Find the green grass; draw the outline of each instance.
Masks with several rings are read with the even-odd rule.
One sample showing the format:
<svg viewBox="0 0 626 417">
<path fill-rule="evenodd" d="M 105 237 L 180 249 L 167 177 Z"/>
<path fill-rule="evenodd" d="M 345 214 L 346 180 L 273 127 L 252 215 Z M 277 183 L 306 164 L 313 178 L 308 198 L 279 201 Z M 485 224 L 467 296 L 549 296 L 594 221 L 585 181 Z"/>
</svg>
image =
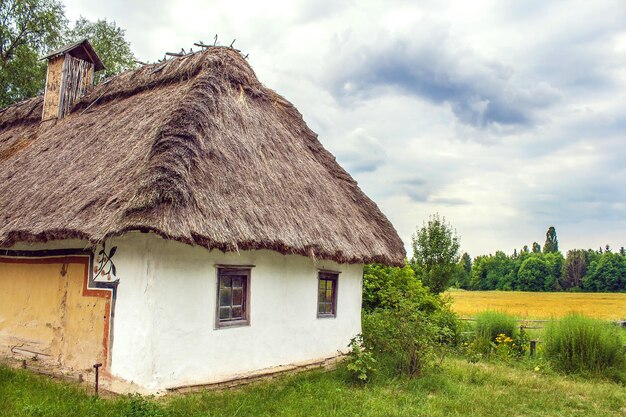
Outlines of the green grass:
<svg viewBox="0 0 626 417">
<path fill-rule="evenodd" d="M 623 370 L 625 363 L 624 351 L 621 330 L 615 326 L 599 320 L 573 314 L 556 321 L 549 323 L 545 331 L 544 350 L 546 356 L 556 367 L 569 372 L 601 373 L 609 369 Z"/>
<path fill-rule="evenodd" d="M 493 311 L 482 311 L 476 315 L 474 327 L 475 335 L 474 346 L 476 350 L 485 354 L 491 350 L 491 343 L 495 341 L 497 336 L 503 334 L 510 337 L 514 337 L 518 332 L 519 326 L 514 316 L 505 313 Z"/>
<path fill-rule="evenodd" d="M 461 358 L 453 357 L 445 361 L 442 368 L 415 379 L 395 378 L 380 373 L 365 387 L 351 384 L 344 366 L 333 372 L 315 371 L 280 378 L 228 391 L 178 395 L 157 399 L 143 399 L 139 397 L 117 397 L 110 399 L 94 399 L 84 388 L 71 384 L 63 383 L 23 370 L 14 370 L 0 365 L 0 416 L 241 416 L 506 416 L 618 416 L 626 414 L 626 390 L 624 385 L 596 379 L 587 380 L 580 377 L 567 377 L 551 372 L 533 371 L 534 364 L 520 363 L 514 366 L 498 363 L 483 363 L 471 364 Z"/>
</svg>

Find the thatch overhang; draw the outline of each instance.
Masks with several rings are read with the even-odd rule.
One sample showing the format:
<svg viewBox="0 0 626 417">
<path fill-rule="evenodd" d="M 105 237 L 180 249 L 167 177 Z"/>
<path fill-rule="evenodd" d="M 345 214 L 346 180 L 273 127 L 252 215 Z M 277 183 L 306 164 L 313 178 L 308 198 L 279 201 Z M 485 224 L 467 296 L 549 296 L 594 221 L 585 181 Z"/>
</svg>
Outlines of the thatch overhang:
<svg viewBox="0 0 626 417">
<path fill-rule="evenodd" d="M 0 110 L 0 246 L 8 246 L 20 241 L 38 242 L 79 237 L 95 243 L 133 230 L 153 232 L 165 238 L 224 251 L 262 249 L 351 263 L 377 262 L 401 266 L 405 255 L 403 243 L 389 221 L 317 139 L 294 106 L 272 90 L 264 87 L 241 55 L 231 48 L 213 47 L 204 51 L 125 72 L 94 88 L 74 105 L 69 115 L 60 120 L 41 122 L 42 97 L 33 98 Z"/>
</svg>

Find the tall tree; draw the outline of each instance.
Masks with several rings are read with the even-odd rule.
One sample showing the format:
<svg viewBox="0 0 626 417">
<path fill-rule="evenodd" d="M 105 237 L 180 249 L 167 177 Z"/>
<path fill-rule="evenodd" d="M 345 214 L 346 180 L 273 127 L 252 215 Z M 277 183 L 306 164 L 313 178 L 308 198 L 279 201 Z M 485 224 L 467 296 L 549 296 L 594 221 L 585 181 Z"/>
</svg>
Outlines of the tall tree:
<svg viewBox="0 0 626 417">
<path fill-rule="evenodd" d="M 460 261 L 463 266 L 464 271 L 468 274 L 470 274 L 472 265 L 472 260 L 470 256 L 467 252 L 464 252 L 461 257 L 461 261 Z"/>
<path fill-rule="evenodd" d="M 556 231 L 554 227 L 551 225 L 546 233 L 546 239 L 543 248 L 543 254 L 551 253 L 555 253 L 559 251 L 558 245 L 558 241 Z"/>
<path fill-rule="evenodd" d="M 45 63 L 38 60 L 46 51 L 59 46 L 62 41 L 62 35 L 66 25 L 66 21 L 62 4 L 55 0 L 1 0 L 0 5 L 0 108 L 12 103 L 38 94 L 43 90 L 45 78 Z"/>
<path fill-rule="evenodd" d="M 541 247 L 539 243 L 535 242 L 533 242 L 532 247 L 532 253 L 541 253 Z"/>
<path fill-rule="evenodd" d="M 130 43 L 125 38 L 125 30 L 117 27 L 115 21 L 110 22 L 105 19 L 98 20 L 94 22 L 88 20 L 81 16 L 75 23 L 72 29 L 67 32 L 66 37 L 68 43 L 84 39 L 88 39 L 102 61 L 106 69 L 95 74 L 94 82 L 98 83 L 110 76 L 135 67 L 136 66 L 135 57 L 130 47 Z"/>
<path fill-rule="evenodd" d="M 412 263 L 422 270 L 422 279 L 425 285 L 428 286 L 433 293 L 439 293 L 443 291 L 448 287 L 455 270 L 455 266 L 459 260 L 459 256 L 460 240 L 455 231 L 449 223 L 437 213 L 431 216 L 416 233 L 412 238 L 413 254 Z"/>
</svg>

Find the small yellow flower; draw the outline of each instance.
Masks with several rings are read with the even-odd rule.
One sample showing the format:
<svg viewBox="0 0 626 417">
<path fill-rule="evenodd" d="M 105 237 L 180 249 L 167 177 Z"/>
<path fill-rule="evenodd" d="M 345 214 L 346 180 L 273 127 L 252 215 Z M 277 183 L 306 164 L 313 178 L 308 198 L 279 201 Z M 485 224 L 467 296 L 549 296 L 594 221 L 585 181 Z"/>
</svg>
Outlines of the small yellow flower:
<svg viewBox="0 0 626 417">
<path fill-rule="evenodd" d="M 540 371 L 540 367 L 539 366 L 535 366 L 534 370 L 535 372 L 539 372 Z"/>
</svg>

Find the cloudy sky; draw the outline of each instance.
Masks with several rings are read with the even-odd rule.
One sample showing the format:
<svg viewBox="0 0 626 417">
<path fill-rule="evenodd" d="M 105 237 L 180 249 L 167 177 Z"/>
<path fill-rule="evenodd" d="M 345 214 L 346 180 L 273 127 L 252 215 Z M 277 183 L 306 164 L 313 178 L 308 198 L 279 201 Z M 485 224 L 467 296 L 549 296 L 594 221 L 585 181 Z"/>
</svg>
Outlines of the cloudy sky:
<svg viewBox="0 0 626 417">
<path fill-rule="evenodd" d="M 463 248 L 473 256 L 501 249 L 510 252 L 534 241 L 543 243 L 548 226 L 556 226 L 562 250 L 603 246 L 626 247 L 626 3 L 622 0 L 567 1 L 518 0 L 504 1 L 381 1 L 292 0 L 288 1 L 110 0 L 103 2 L 65 0 L 67 18 L 108 18 L 123 28 L 138 59 L 151 62 L 200 40 L 211 44 L 216 33 L 222 46 L 232 42 L 247 55 L 260 80 L 295 104 L 326 148 L 330 150 L 388 216 L 409 248 L 412 233 L 431 213 L 439 212 L 458 230 Z"/>
</svg>

